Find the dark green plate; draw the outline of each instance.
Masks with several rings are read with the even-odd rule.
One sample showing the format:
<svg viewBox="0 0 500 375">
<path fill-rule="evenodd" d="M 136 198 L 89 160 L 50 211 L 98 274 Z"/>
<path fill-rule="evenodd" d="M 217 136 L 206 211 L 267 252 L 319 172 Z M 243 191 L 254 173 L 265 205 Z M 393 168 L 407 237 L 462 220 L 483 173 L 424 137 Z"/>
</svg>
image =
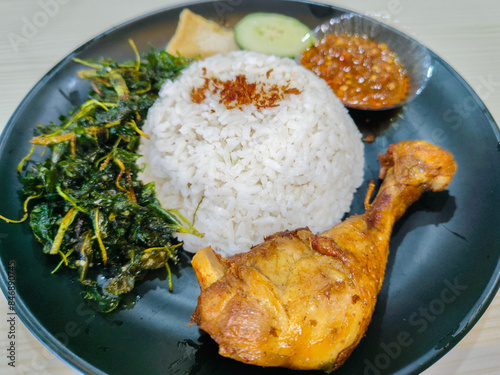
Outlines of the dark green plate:
<svg viewBox="0 0 500 375">
<path fill-rule="evenodd" d="M 405 374 L 421 372 L 443 355 L 467 333 L 490 303 L 499 285 L 500 232 L 497 227 L 500 220 L 500 154 L 497 147 L 500 136 L 496 125 L 484 105 L 462 78 L 435 54 L 435 71 L 423 93 L 397 113 L 367 115 L 352 113 L 359 123 L 368 123 L 378 131 L 376 141 L 366 145 L 366 181 L 378 175 L 377 155 L 391 143 L 406 139 L 423 139 L 442 146 L 454 154 L 460 167 L 447 192 L 424 195 L 397 224 L 392 240 L 386 276 L 373 319 L 365 338 L 337 374 Z M 165 273 L 153 273 L 136 287 L 130 308 L 103 315 L 94 312 L 82 298 L 76 276 L 63 270 L 50 275 L 58 260 L 43 255 L 27 224 L 7 224 L 1 220 L 0 231 L 2 289 L 7 293 L 7 267 L 15 262 L 16 288 L 16 312 L 31 331 L 58 356 L 82 372 L 124 374 L 282 374 L 290 372 L 284 369 L 263 369 L 223 358 L 217 354 L 217 346 L 195 326 L 188 326 L 199 290 L 187 254 L 175 269 L 174 292 L 169 294 Z M 83 101 L 89 87 L 74 75 L 80 67 L 70 58 L 111 57 L 120 60 L 135 58 L 126 40 L 132 38 L 141 51 L 149 50 L 148 44 L 163 48 L 177 25 L 180 7 L 156 12 L 126 23 L 103 34 L 74 51 L 50 71 L 31 91 L 16 110 L 5 129 L 0 142 L 1 214 L 13 217 L 19 216 L 22 208 L 16 193 L 20 186 L 15 169 L 17 164 L 30 148 L 28 142 L 37 123 L 47 123 Z M 189 4 L 193 11 L 232 27 L 246 13 L 257 11 L 279 12 L 295 17 L 311 27 L 345 11 L 333 7 L 304 2 L 250 1 L 227 1 Z M 351 213 L 362 211 L 366 182 L 356 195 Z"/>
</svg>

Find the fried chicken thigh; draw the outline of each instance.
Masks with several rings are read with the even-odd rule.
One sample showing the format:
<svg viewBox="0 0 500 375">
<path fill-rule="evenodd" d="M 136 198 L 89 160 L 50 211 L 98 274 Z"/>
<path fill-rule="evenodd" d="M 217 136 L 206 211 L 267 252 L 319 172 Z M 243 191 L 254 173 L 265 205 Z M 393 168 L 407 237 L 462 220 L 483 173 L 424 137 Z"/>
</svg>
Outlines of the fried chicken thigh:
<svg viewBox="0 0 500 375">
<path fill-rule="evenodd" d="M 373 203 L 369 204 L 369 193 L 365 202 L 366 213 L 355 215 L 321 234 L 313 234 L 307 227 L 273 234 L 247 252 L 228 258 L 221 257 L 209 247 L 200 250 L 194 257 L 192 263 L 202 290 L 192 319 L 218 343 L 220 354 L 245 363 L 263 366 L 281 366 L 296 369 L 323 369 L 330 372 L 342 365 L 364 335 L 372 316 L 384 276 L 392 227 L 408 208 L 425 190 L 440 191 L 446 188 L 456 170 L 456 164 L 449 152 L 423 141 L 407 141 L 390 145 L 385 154 L 378 157 L 381 165 L 380 176 L 384 180 Z"/>
</svg>

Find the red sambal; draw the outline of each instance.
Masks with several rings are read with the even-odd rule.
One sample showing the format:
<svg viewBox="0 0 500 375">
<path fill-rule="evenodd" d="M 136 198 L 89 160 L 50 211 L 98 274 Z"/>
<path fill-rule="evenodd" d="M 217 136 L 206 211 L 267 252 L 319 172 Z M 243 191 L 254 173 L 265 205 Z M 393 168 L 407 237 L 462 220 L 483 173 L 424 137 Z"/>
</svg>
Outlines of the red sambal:
<svg viewBox="0 0 500 375">
<path fill-rule="evenodd" d="M 325 80 L 335 93 L 346 106 L 355 108 L 376 109 L 393 106 L 403 101 L 407 93 L 409 82 L 406 70 L 401 64 L 395 52 L 389 49 L 385 43 L 380 43 L 363 36 L 344 34 L 329 34 L 304 51 L 301 57 L 301 64 Z"/>
</svg>

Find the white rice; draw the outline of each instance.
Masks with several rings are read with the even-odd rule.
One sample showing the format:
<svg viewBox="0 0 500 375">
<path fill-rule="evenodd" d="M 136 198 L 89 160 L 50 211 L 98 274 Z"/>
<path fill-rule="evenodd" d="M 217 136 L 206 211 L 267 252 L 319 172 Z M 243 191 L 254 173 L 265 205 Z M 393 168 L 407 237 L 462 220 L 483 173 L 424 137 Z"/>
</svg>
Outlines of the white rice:
<svg viewBox="0 0 500 375">
<path fill-rule="evenodd" d="M 155 181 L 159 200 L 165 208 L 176 209 L 193 222 L 196 229 L 205 234 L 203 238 L 180 234 L 185 250 L 195 252 L 208 245 L 226 257 L 244 251 L 261 242 L 264 236 L 288 229 L 308 226 L 314 232 L 321 232 L 336 224 L 349 209 L 353 194 L 362 181 L 363 175 L 364 154 L 361 135 L 344 107 L 325 82 L 298 64 L 294 60 L 244 51 L 236 51 L 224 56 L 218 55 L 191 64 L 177 80 L 165 83 L 156 102 L 150 110 L 143 130 L 150 136 L 150 140 L 144 140 L 140 146 L 141 163 L 146 163 L 142 181 Z M 192 89 L 203 86 L 204 67 L 209 78 L 216 77 L 224 81 L 243 73 L 249 82 L 265 82 L 282 85 L 290 81 L 290 86 L 301 90 L 300 94 L 286 96 L 277 107 L 257 109 L 253 104 L 241 108 L 227 109 L 218 96 L 210 95 L 198 105 L 191 100 Z M 265 73 L 273 69 L 268 78 Z"/>
</svg>

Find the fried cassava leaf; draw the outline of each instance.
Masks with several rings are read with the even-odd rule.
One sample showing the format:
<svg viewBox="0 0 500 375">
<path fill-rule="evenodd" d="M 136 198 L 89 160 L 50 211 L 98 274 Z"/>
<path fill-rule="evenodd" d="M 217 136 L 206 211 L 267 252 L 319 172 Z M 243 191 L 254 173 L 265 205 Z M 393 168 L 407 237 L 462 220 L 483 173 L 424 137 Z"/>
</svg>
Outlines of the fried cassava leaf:
<svg viewBox="0 0 500 375">
<path fill-rule="evenodd" d="M 169 261 L 176 263 L 178 243 L 174 237 L 176 232 L 199 234 L 179 213 L 163 208 L 156 198 L 154 184 L 143 184 L 138 178 L 139 168 L 137 150 L 141 137 L 147 137 L 141 129 L 148 110 L 158 96 L 158 92 L 165 81 L 175 78 L 191 61 L 187 59 L 153 49 L 141 59 L 120 63 L 110 60 L 74 60 L 90 68 L 79 71 L 78 76 L 89 81 L 92 88 L 86 101 L 65 116 L 61 116 L 59 124 L 52 122 L 47 125 L 40 125 L 30 143 L 47 147 L 50 155 L 40 162 L 30 161 L 32 151 L 19 165 L 20 177 L 23 186 L 20 193 L 25 200 L 25 208 L 33 233 L 42 245 L 45 253 L 61 257 L 55 273 L 62 265 L 77 270 L 84 289 L 84 297 L 94 301 L 99 310 L 107 312 L 116 308 L 122 295 L 131 291 L 136 281 L 144 277 L 148 270 L 166 267 L 170 274 Z M 96 282 L 98 278 L 108 280 L 104 283 Z M 132 47 L 138 58 L 136 47 L 131 41 Z"/>
</svg>

